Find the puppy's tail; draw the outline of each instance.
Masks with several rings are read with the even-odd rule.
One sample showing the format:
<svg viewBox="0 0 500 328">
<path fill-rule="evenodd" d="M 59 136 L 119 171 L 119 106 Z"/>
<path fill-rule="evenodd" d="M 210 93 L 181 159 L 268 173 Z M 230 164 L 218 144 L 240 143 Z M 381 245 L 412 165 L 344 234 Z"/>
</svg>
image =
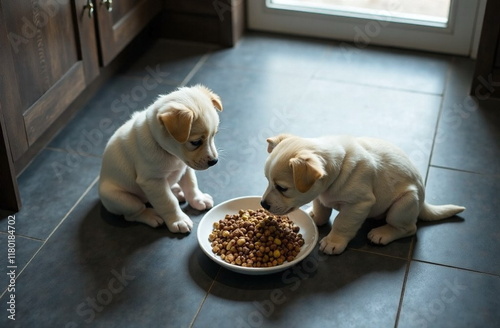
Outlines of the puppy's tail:
<svg viewBox="0 0 500 328">
<path fill-rule="evenodd" d="M 431 205 L 424 201 L 421 211 L 419 215 L 419 219 L 426 221 L 432 221 L 444 219 L 450 217 L 459 213 L 465 210 L 465 207 L 454 205 Z"/>
</svg>

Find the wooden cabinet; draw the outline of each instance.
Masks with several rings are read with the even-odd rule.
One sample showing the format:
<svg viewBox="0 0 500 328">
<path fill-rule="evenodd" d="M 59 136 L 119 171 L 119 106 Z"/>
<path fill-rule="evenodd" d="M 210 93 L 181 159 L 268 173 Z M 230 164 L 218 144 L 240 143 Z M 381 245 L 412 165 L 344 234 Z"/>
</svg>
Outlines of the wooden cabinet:
<svg viewBox="0 0 500 328">
<path fill-rule="evenodd" d="M 96 15 L 97 13 L 100 44 L 103 65 L 107 65 L 151 20 L 154 16 L 160 12 L 162 5 L 162 1 L 152 0 L 114 0 L 98 0 Z"/>
<path fill-rule="evenodd" d="M 245 0 L 184 0 L 180 1 L 172 0 L 164 0 L 166 9 L 164 13 L 164 18 L 161 27 L 161 35 L 168 38 L 174 38 L 220 44 L 223 46 L 234 46 L 242 35 L 245 27 Z"/>
<path fill-rule="evenodd" d="M 19 161 L 37 141 L 74 101 L 99 75 L 103 66 L 108 65 L 115 57 L 152 19 L 161 9 L 161 0 L 122 0 L 113 2 L 102 0 L 50 0 L 22 1 L 0 0 L 0 124 L 0 148 L 0 182 L 17 180 L 15 176 L 23 168 Z M 0 197 L 0 208 L 17 210 L 20 204 L 18 198 L 5 195 L 17 195 L 16 184 L 2 183 Z M 28 162 L 24 158 L 22 163 Z"/>
<path fill-rule="evenodd" d="M 2 1 L 0 12 L 1 17 L 0 36 L 1 47 L 0 62 L 2 112 L 14 162 L 31 146 L 44 131 L 86 87 L 99 74 L 98 57 L 96 50 L 96 37 L 93 22 L 84 15 L 83 1 L 77 0 L 80 5 L 75 7 L 71 1 L 55 1 L 51 2 L 33 1 Z"/>
</svg>

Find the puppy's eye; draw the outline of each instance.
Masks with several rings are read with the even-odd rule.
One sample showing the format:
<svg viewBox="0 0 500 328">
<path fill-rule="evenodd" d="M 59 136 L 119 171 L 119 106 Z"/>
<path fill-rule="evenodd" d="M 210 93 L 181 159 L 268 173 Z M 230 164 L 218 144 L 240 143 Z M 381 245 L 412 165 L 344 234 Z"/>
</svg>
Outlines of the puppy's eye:
<svg viewBox="0 0 500 328">
<path fill-rule="evenodd" d="M 191 145 L 196 148 L 202 145 L 203 141 L 202 139 L 198 139 L 200 140 L 190 141 L 190 143 Z"/>
<path fill-rule="evenodd" d="M 276 183 L 275 188 L 281 193 L 283 193 L 287 191 L 289 189 L 284 187 L 283 187 L 277 184 Z"/>
</svg>

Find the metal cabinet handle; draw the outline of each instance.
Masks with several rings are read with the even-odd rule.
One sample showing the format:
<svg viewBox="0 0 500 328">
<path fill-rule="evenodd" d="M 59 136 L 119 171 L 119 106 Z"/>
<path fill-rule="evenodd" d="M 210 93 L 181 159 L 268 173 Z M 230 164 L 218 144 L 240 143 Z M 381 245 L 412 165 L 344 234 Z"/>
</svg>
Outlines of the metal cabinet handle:
<svg viewBox="0 0 500 328">
<path fill-rule="evenodd" d="M 101 0 L 101 3 L 104 4 L 108 12 L 111 12 L 113 8 L 112 7 L 112 0 Z"/>
<path fill-rule="evenodd" d="M 94 10 L 94 6 L 91 0 L 87 0 L 87 4 L 83 7 L 84 13 L 88 8 L 88 14 L 89 18 L 92 18 L 93 16 Z"/>
</svg>

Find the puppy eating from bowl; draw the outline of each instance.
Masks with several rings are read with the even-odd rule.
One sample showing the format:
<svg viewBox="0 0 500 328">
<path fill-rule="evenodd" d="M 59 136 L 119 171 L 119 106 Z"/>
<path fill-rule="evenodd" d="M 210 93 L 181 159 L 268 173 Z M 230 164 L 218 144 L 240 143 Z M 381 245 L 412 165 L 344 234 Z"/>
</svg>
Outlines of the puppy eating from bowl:
<svg viewBox="0 0 500 328">
<path fill-rule="evenodd" d="M 446 218 L 464 211 L 464 207 L 453 205 L 435 206 L 424 201 L 425 193 L 423 181 L 418 171 L 402 150 L 383 140 L 368 138 L 358 138 L 346 136 L 328 136 L 317 138 L 302 138 L 285 134 L 267 138 L 269 155 L 265 164 L 265 175 L 269 183 L 261 201 L 262 207 L 277 215 L 284 215 L 312 201 L 313 203 L 311 215 L 317 225 L 322 225 L 328 222 L 333 208 L 338 212 L 329 234 L 320 241 L 320 250 L 327 254 L 341 254 L 367 218 L 386 218 L 386 224 L 368 232 L 368 239 L 375 244 L 385 245 L 397 239 L 413 235 L 417 229 L 417 219 L 432 221 Z"/>
<path fill-rule="evenodd" d="M 200 191 L 194 170 L 204 170 L 216 164 L 219 159 L 214 140 L 219 124 L 218 112 L 223 109 L 220 97 L 201 84 L 191 87 L 183 87 L 169 94 L 159 96 L 155 102 L 144 110 L 136 113 L 113 134 L 106 146 L 103 156 L 99 182 L 99 194 L 103 205 L 111 213 L 124 216 L 127 221 L 136 221 L 155 227 L 165 223 L 170 231 L 176 233 L 185 233 L 191 231 L 193 224 L 190 218 L 180 208 L 179 201 L 186 200 L 190 206 L 198 210 L 204 210 L 213 207 L 213 200 L 211 196 Z M 153 208 L 145 206 L 149 202 Z"/>
</svg>

